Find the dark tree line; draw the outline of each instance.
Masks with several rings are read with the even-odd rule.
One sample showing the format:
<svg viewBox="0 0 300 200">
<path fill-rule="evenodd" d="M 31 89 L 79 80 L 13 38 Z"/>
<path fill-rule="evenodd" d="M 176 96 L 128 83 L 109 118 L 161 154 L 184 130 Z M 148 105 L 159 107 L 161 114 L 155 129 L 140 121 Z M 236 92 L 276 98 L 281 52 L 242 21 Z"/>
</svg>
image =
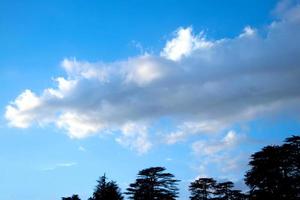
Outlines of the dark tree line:
<svg viewBox="0 0 300 200">
<path fill-rule="evenodd" d="M 62 200 L 80 200 L 79 196 L 76 194 L 74 195 L 73 195 L 70 197 L 62 197 Z"/>
<path fill-rule="evenodd" d="M 243 200 L 247 199 L 247 195 L 242 193 L 242 191 L 234 189 L 234 185 L 233 182 L 229 181 L 218 183 L 217 182 L 217 181 L 212 178 L 199 178 L 190 184 L 189 189 L 191 193 L 190 199 L 193 200 L 205 200 L 209 199 L 220 200 Z"/>
<path fill-rule="evenodd" d="M 190 200 L 207 200 L 211 199 L 216 200 L 289 200 L 300 200 L 300 136 L 293 136 L 286 139 L 282 145 L 266 146 L 260 151 L 253 154 L 249 162 L 250 170 L 245 173 L 245 183 L 249 186 L 250 190 L 246 193 L 235 189 L 233 182 L 229 181 L 219 183 L 212 178 L 199 178 L 190 183 L 189 187 L 190 195 Z M 99 178 L 97 185 L 92 196 L 87 200 L 124 200 L 123 194 L 127 195 L 129 199 L 136 200 L 175 200 L 178 196 L 178 181 L 173 174 L 166 172 L 165 167 L 152 167 L 139 171 L 135 182 L 130 184 L 126 192 L 122 193 L 116 182 L 112 181 L 108 181 L 105 175 Z M 62 200 L 81 200 L 77 194 L 70 197 L 63 197 Z"/>
</svg>

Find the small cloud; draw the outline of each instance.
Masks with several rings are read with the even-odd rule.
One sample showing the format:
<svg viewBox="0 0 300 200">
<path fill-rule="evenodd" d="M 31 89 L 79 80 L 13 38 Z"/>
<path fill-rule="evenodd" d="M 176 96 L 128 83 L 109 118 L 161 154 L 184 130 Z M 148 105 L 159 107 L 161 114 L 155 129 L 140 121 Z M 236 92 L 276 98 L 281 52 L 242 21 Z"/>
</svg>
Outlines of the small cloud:
<svg viewBox="0 0 300 200">
<path fill-rule="evenodd" d="M 171 158 L 166 158 L 166 161 L 171 162 L 169 161 L 173 161 L 173 159 Z"/>
<path fill-rule="evenodd" d="M 175 32 L 176 36 L 176 37 L 166 43 L 166 45 L 160 55 L 168 59 L 175 61 L 179 61 L 182 57 L 187 56 L 188 56 L 195 50 L 200 49 L 204 49 L 209 48 L 213 46 L 213 42 L 207 41 L 203 35 L 203 33 L 200 33 L 200 35 L 193 35 L 193 32 L 191 27 L 186 27 L 188 28 L 180 28 Z"/>
<path fill-rule="evenodd" d="M 140 42 L 133 40 L 132 39 L 131 44 L 132 46 L 136 48 L 139 52 L 141 54 L 145 54 L 145 50 L 143 46 Z"/>
<path fill-rule="evenodd" d="M 50 171 L 55 170 L 61 168 L 65 168 L 72 167 L 78 164 L 75 162 L 67 162 L 65 163 L 58 163 L 52 166 L 48 167 L 42 169 L 42 171 Z"/>
<path fill-rule="evenodd" d="M 72 162 L 70 163 L 60 163 L 55 166 L 60 167 L 70 167 L 78 164 L 76 162 Z"/>
<path fill-rule="evenodd" d="M 184 122 L 183 124 L 178 125 L 176 130 L 173 132 L 169 133 L 165 135 L 164 142 L 167 144 L 174 144 L 183 141 L 188 137 L 192 135 L 198 134 L 209 133 L 213 133 L 217 132 L 221 130 L 225 127 L 225 124 L 220 121 L 208 120 L 207 120 L 199 122 L 195 121 Z"/>
<path fill-rule="evenodd" d="M 83 146 L 79 146 L 78 149 L 79 151 L 86 152 L 86 150 Z"/>
<path fill-rule="evenodd" d="M 149 151 L 150 147 L 151 149 L 152 144 L 149 140 L 148 136 L 147 127 L 144 125 L 139 124 L 131 122 L 127 122 L 122 128 L 122 135 L 116 139 L 117 142 L 122 145 L 130 148 L 131 149 L 136 150 L 138 154 L 143 154 Z"/>
<path fill-rule="evenodd" d="M 237 135 L 235 131 L 231 130 L 220 140 L 212 141 L 204 141 L 202 140 L 194 142 L 192 146 L 193 151 L 195 154 L 206 155 L 211 155 L 231 149 L 238 145 L 244 136 L 238 135 Z"/>
<path fill-rule="evenodd" d="M 192 146 L 193 153 L 198 157 L 201 157 L 201 159 L 195 168 L 199 175 L 203 177 L 204 175 L 213 176 L 213 174 L 226 174 L 227 178 L 234 180 L 241 172 L 245 170 L 246 165 L 248 156 L 246 152 L 237 151 L 242 144 L 245 144 L 246 140 L 246 136 L 243 134 L 237 134 L 235 131 L 231 130 L 222 138 L 211 139 L 205 140 L 200 140 L 193 143 Z"/>
<path fill-rule="evenodd" d="M 246 26 L 243 30 L 243 31 L 239 36 L 240 38 L 245 37 L 250 37 L 255 35 L 256 34 L 256 30 L 250 27 L 251 26 Z"/>
</svg>

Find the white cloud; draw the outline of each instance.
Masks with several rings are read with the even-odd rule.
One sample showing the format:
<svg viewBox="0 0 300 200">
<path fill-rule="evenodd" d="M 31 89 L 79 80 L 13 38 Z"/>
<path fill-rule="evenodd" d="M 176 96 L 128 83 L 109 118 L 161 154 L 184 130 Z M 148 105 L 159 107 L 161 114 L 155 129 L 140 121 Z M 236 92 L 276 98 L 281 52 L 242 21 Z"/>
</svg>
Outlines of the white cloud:
<svg viewBox="0 0 300 200">
<path fill-rule="evenodd" d="M 105 125 L 93 120 L 94 119 L 89 116 L 85 116 L 81 114 L 67 112 L 63 114 L 62 114 L 57 121 L 57 125 L 59 128 L 63 128 L 67 130 L 71 138 L 79 138 L 77 139 L 83 138 L 100 130 L 104 128 Z"/>
<path fill-rule="evenodd" d="M 5 116 L 11 126 L 25 128 L 35 124 L 41 125 L 51 123 L 64 130 L 73 138 L 82 138 L 95 134 L 102 134 L 108 131 L 121 132 L 116 136 L 118 142 L 141 153 L 148 151 L 153 143 L 150 131 L 154 123 L 167 116 L 177 122 L 172 132 L 163 136 L 166 143 L 175 143 L 182 140 L 191 135 L 218 132 L 227 129 L 240 122 L 245 122 L 260 116 L 275 115 L 284 112 L 294 115 L 299 114 L 300 102 L 300 27 L 300 6 L 295 6 L 285 10 L 281 18 L 267 28 L 267 33 L 262 35 L 257 29 L 246 27 L 242 33 L 231 39 L 227 38 L 216 41 L 207 41 L 202 34 L 193 34 L 191 27 L 178 29 L 174 38 L 167 42 L 160 55 L 148 54 L 110 63 L 100 62 L 93 63 L 74 59 L 64 59 L 61 64 L 67 75 L 55 78 L 56 87 L 46 89 L 40 94 L 36 94 L 30 90 L 26 90 L 7 106 Z M 129 122 L 134 124 L 138 131 L 127 131 L 127 127 Z M 217 148 L 206 151 L 217 151 Z"/>
<path fill-rule="evenodd" d="M 176 32 L 176 37 L 166 43 L 166 45 L 161 53 L 161 56 L 171 60 L 176 61 L 180 60 L 181 58 L 185 56 L 189 56 L 194 50 L 203 49 L 209 48 L 213 46 L 213 42 L 207 41 L 204 36 L 203 38 L 203 33 L 199 34 L 201 35 L 196 35 L 196 36 L 192 34 L 192 29 L 193 28 L 190 27 L 186 28 L 179 28 Z"/>
<path fill-rule="evenodd" d="M 65 70 L 69 76 L 70 77 L 78 79 L 82 78 L 89 79 L 93 78 L 103 82 L 106 82 L 108 78 L 110 72 L 108 67 L 101 63 L 92 64 L 88 62 L 80 62 L 75 59 L 77 58 L 69 59 L 65 58 L 61 63 L 61 65 Z"/>
<path fill-rule="evenodd" d="M 21 128 L 27 128 L 30 124 L 35 118 L 36 117 L 35 113 L 31 113 L 31 110 L 33 110 L 37 107 L 41 105 L 41 100 L 34 93 L 29 90 L 25 90 L 24 92 L 19 95 L 16 99 L 16 100 L 6 107 L 6 111 L 5 116 L 7 120 L 8 118 L 10 126 L 13 126 Z"/>
<path fill-rule="evenodd" d="M 59 77 L 54 80 L 55 82 L 56 80 L 58 89 L 49 88 L 44 91 L 44 95 L 46 96 L 49 95 L 50 99 L 52 96 L 56 98 L 61 98 L 61 99 L 65 96 L 67 96 L 69 92 L 70 92 L 75 88 L 76 88 L 77 81 L 75 80 L 66 80 L 66 79 L 62 77 Z"/>
<path fill-rule="evenodd" d="M 178 125 L 177 130 L 173 132 L 169 133 L 165 135 L 165 142 L 168 144 L 173 144 L 178 142 L 183 141 L 188 137 L 192 135 L 204 133 L 214 133 L 219 131 L 223 129 L 225 127 L 224 126 L 223 122 L 219 121 L 215 121 L 211 120 L 212 121 L 208 121 L 202 120 L 204 121 L 198 122 L 187 121 L 182 124 Z"/>
<path fill-rule="evenodd" d="M 221 152 L 219 151 L 224 151 L 232 148 L 236 146 L 234 145 L 237 145 L 239 140 L 241 140 L 241 138 L 238 138 L 237 134 L 233 131 L 231 129 L 222 140 L 212 141 L 213 142 L 203 141 L 198 141 L 194 142 L 192 146 L 193 152 L 199 155 L 204 155 L 209 156 Z"/>
<path fill-rule="evenodd" d="M 126 146 L 137 151 L 139 154 L 143 154 L 147 152 L 151 147 L 152 145 L 148 138 L 147 127 L 144 125 L 137 124 L 132 122 L 128 122 L 121 128 L 122 134 L 120 137 L 116 138 L 116 141 L 121 144 L 121 145 Z"/>
<path fill-rule="evenodd" d="M 251 37 L 255 35 L 256 34 L 256 30 L 255 30 L 249 26 L 246 26 L 243 31 L 243 33 L 241 33 L 239 37 L 241 38 L 244 37 Z"/>
<path fill-rule="evenodd" d="M 149 55 L 145 55 L 138 58 L 129 60 L 128 62 L 124 63 L 125 65 L 125 72 L 124 70 L 125 78 L 125 82 L 128 83 L 132 82 L 137 84 L 141 86 L 151 83 L 151 82 L 161 78 L 164 74 L 164 68 L 163 63 L 160 63 L 160 62 L 153 59 Z"/>
</svg>

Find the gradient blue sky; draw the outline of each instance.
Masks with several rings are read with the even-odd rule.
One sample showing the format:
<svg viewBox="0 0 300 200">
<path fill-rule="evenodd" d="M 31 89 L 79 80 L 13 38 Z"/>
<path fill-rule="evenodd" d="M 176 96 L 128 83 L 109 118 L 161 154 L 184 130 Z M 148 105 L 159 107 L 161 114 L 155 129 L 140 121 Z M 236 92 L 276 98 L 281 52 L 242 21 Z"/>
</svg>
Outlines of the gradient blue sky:
<svg viewBox="0 0 300 200">
<path fill-rule="evenodd" d="M 119 184 L 123 191 L 134 180 L 138 170 L 152 166 L 164 166 L 180 180 L 180 199 L 186 199 L 188 195 L 187 187 L 189 182 L 199 176 L 211 176 L 220 180 L 231 179 L 241 186 L 249 155 L 267 144 L 279 144 L 286 137 L 300 132 L 299 114 L 300 90 L 299 56 L 300 48 L 300 10 L 298 1 L 254 0 L 198 0 L 104 1 L 89 0 L 43 1 L 0 1 L 0 106 L 1 110 L 0 129 L 0 199 L 13 200 L 51 200 L 76 193 L 86 200 L 91 195 L 97 178 L 104 173 Z M 58 87 L 76 81 L 76 86 L 65 90 Z M 103 81 L 100 77 L 103 68 L 106 74 Z M 102 101 L 110 105 L 104 108 L 99 105 Z M 76 131 L 82 127 L 91 131 Z M 45 92 L 47 88 L 52 88 L 52 93 Z M 62 82 L 56 81 L 58 77 L 64 78 Z M 92 71 L 94 76 L 84 76 Z M 138 106 L 127 103 L 135 102 Z"/>
</svg>

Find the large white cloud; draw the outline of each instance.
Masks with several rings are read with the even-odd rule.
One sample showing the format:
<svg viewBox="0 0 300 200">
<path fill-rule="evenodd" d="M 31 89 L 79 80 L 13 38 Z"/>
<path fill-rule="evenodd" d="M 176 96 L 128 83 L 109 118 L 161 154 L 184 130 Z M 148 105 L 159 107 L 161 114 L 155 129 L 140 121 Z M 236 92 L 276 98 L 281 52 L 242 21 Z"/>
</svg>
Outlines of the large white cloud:
<svg viewBox="0 0 300 200">
<path fill-rule="evenodd" d="M 58 87 L 45 89 L 41 94 L 36 94 L 28 88 L 7 106 L 5 116 L 11 126 L 22 128 L 26 128 L 33 124 L 46 124 L 51 123 L 65 130 L 73 138 L 80 138 L 109 131 L 121 132 L 121 136 L 117 136 L 117 141 L 121 144 L 136 149 L 141 153 L 146 152 L 152 146 L 151 137 L 149 131 L 155 122 L 164 117 L 173 118 L 179 124 L 172 133 L 165 133 L 165 143 L 174 143 L 181 140 L 191 134 L 217 132 L 242 121 L 247 121 L 259 116 L 283 112 L 298 113 L 300 106 L 300 8 L 298 4 L 282 11 L 279 19 L 268 26 L 266 31 L 261 31 L 248 26 L 234 38 L 228 38 L 212 41 L 206 40 L 203 33 L 194 35 L 190 27 L 177 29 L 175 38 L 168 41 L 159 55 L 147 54 L 138 56 L 122 61 L 107 63 L 103 62 L 95 63 L 73 59 L 64 59 L 61 64 L 67 75 L 55 79 Z"/>
</svg>

